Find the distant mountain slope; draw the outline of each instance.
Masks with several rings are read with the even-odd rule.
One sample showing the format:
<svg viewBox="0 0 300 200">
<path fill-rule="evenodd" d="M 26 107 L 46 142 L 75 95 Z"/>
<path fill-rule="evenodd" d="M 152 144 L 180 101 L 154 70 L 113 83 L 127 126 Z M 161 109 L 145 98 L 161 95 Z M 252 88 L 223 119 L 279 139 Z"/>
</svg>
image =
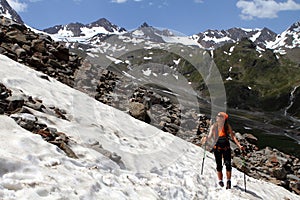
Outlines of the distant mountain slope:
<svg viewBox="0 0 300 200">
<path fill-rule="evenodd" d="M 95 44 L 94 41 L 102 40 L 109 35 L 120 35 L 124 36 L 124 41 L 127 42 L 130 40 L 141 40 L 159 43 L 175 43 L 173 42 L 183 43 L 183 40 L 190 45 L 196 45 L 205 49 L 216 49 L 228 43 L 235 43 L 246 37 L 254 43 L 259 51 L 263 51 L 267 49 L 272 49 L 281 54 L 286 54 L 288 49 L 300 48 L 300 36 L 299 32 L 300 22 L 297 22 L 291 25 L 287 30 L 280 34 L 277 34 L 268 28 L 256 29 L 233 28 L 226 30 L 208 30 L 204 32 L 201 32 L 192 36 L 179 36 L 167 29 L 162 30 L 148 25 L 146 22 L 136 29 L 131 31 L 128 31 L 113 24 L 106 19 L 102 18 L 95 22 L 86 25 L 79 23 L 72 23 L 65 25 L 59 25 L 49 28 L 43 30 L 59 40 L 76 41 L 80 41 L 89 44 Z"/>
<path fill-rule="evenodd" d="M 286 30 L 277 36 L 275 40 L 274 41 L 269 43 L 267 47 L 271 49 L 275 49 L 278 51 L 280 51 L 288 49 L 300 48 L 300 21 L 293 24 Z"/>
<path fill-rule="evenodd" d="M 94 36 L 94 35 L 102 33 L 103 34 L 119 34 L 127 30 L 124 29 L 113 24 L 106 19 L 102 18 L 98 20 L 89 24 L 76 23 L 72 23 L 65 25 L 59 25 L 42 30 L 50 34 L 53 34 L 57 36 L 62 38 L 65 37 L 67 38 L 72 37 L 82 37 L 89 38 Z"/>
<path fill-rule="evenodd" d="M 243 38 L 248 38 L 254 42 L 254 43 L 264 49 L 267 43 L 267 42 L 272 41 L 275 39 L 277 34 L 270 30 L 266 28 L 262 29 L 250 29 L 234 28 L 230 28 L 232 29 L 218 31 L 220 30 L 208 30 L 202 33 L 196 34 L 199 36 L 198 41 L 202 46 L 208 49 L 215 49 L 227 43 L 235 42 L 239 41 Z"/>
<path fill-rule="evenodd" d="M 227 98 L 229 106 L 238 108 L 250 109 L 254 107 L 273 111 L 282 109 L 288 105 L 290 92 L 294 86 L 299 84 L 300 76 L 299 77 L 300 70 L 297 63 L 291 61 L 287 56 L 283 55 L 278 58 L 274 52 L 270 49 L 263 51 L 257 51 L 255 44 L 250 40 L 245 38 L 237 43 L 229 43 L 219 48 L 214 51 L 214 60 L 220 71 L 223 77 L 224 82 L 227 89 Z M 272 106 L 269 105 L 273 102 Z"/>
<path fill-rule="evenodd" d="M 14 20 L 14 21 L 19 23 L 21 24 L 25 23 L 23 21 L 16 11 L 8 4 L 6 0 L 0 0 L 0 16 L 3 16 L 10 19 Z"/>
</svg>

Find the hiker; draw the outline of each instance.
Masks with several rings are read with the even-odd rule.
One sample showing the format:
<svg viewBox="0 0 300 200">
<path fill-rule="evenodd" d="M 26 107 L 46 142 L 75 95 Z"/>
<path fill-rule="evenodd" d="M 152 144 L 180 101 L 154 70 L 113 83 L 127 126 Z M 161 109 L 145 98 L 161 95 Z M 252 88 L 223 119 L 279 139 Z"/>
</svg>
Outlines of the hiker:
<svg viewBox="0 0 300 200">
<path fill-rule="evenodd" d="M 222 170 L 222 158 L 223 156 L 225 167 L 226 165 L 226 174 L 227 180 L 226 189 L 230 189 L 231 187 L 231 169 L 232 171 L 231 162 L 231 151 L 229 139 L 230 136 L 233 140 L 241 150 L 244 150 L 244 147 L 240 145 L 240 144 L 232 130 L 232 129 L 228 122 L 228 116 L 229 115 L 224 112 L 219 112 L 217 116 L 216 117 L 216 122 L 211 125 L 208 136 L 204 138 L 204 142 L 207 142 L 213 145 L 213 150 L 215 158 L 216 164 L 217 174 L 219 182 L 219 184 L 222 188 L 224 186 Z"/>
</svg>

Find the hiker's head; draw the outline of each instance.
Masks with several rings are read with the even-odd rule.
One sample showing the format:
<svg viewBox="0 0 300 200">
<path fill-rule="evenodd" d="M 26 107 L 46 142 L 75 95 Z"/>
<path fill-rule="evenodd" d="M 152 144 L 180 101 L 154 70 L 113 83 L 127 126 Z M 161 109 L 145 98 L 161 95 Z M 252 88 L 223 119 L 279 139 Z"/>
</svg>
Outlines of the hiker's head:
<svg viewBox="0 0 300 200">
<path fill-rule="evenodd" d="M 219 112 L 217 116 L 216 117 L 217 122 L 219 120 L 226 121 L 228 118 L 228 114 L 224 112 Z"/>
</svg>

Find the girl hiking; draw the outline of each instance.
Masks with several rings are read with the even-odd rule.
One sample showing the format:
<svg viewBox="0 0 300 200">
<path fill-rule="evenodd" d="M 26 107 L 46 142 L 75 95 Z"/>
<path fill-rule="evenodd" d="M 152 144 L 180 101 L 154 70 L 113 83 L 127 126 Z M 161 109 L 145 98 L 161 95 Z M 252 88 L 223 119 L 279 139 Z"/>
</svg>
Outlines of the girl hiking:
<svg viewBox="0 0 300 200">
<path fill-rule="evenodd" d="M 222 188 L 224 186 L 222 168 L 222 158 L 224 159 L 224 163 L 226 167 L 226 174 L 227 180 L 226 189 L 230 189 L 231 187 L 231 151 L 229 139 L 230 136 L 237 145 L 243 151 L 244 147 L 240 145 L 240 144 L 232 130 L 232 129 L 228 122 L 228 116 L 229 115 L 224 112 L 219 112 L 217 116 L 216 117 L 216 122 L 211 125 L 208 136 L 204 138 L 204 142 L 207 142 L 213 145 L 213 150 L 215 158 L 216 164 L 217 174 L 219 182 L 219 184 Z"/>
</svg>

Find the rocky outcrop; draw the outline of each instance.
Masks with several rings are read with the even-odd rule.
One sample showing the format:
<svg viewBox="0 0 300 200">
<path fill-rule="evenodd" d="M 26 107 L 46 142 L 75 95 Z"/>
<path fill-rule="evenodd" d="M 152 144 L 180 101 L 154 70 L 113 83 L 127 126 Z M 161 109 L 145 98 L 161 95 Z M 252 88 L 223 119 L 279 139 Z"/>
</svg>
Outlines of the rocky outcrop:
<svg viewBox="0 0 300 200">
<path fill-rule="evenodd" d="M 37 117 L 36 113 L 39 112 L 46 114 L 45 116 L 49 115 L 61 119 L 69 121 L 68 116 L 69 116 L 68 112 L 64 110 L 54 106 L 48 106 L 44 104 L 42 100 L 25 95 L 22 91 L 16 91 L 12 92 L 11 90 L 6 88 L 1 82 L 0 85 L 0 108 L 1 114 L 7 115 L 16 121 L 19 126 L 35 134 L 39 135 L 46 141 L 56 146 L 64 152 L 68 157 L 76 159 L 80 158 L 72 149 L 72 145 L 77 143 L 69 138 L 67 133 L 62 132 L 53 127 L 51 127 L 44 123 Z M 88 147 L 97 151 L 119 165 L 123 169 L 125 169 L 125 165 L 121 159 L 121 157 L 115 153 L 104 149 L 100 143 L 96 142 L 97 143 L 85 144 Z M 46 118 L 42 117 L 43 121 Z"/>
<path fill-rule="evenodd" d="M 103 70 L 100 77 L 99 78 L 99 82 L 98 82 L 96 91 L 97 93 L 95 97 L 95 99 L 96 99 L 103 103 L 108 104 L 110 105 L 112 102 L 112 98 L 111 94 L 112 94 L 116 86 L 117 82 L 120 79 L 115 74 L 110 71 L 106 70 Z"/>
<path fill-rule="evenodd" d="M 10 6 L 6 0 L 1 0 L 0 3 L 0 16 L 3 15 L 9 18 L 18 23 L 22 24 L 24 23 L 23 21 L 16 11 Z"/>
<path fill-rule="evenodd" d="M 47 106 L 43 104 L 42 100 L 34 98 L 30 96 L 26 96 L 22 91 L 17 92 L 13 92 L 5 87 L 1 82 L 0 85 L 0 114 L 5 114 L 9 116 L 15 120 L 18 125 L 27 130 L 35 134 L 39 135 L 46 141 L 52 144 L 57 146 L 66 153 L 66 155 L 72 158 L 77 158 L 77 156 L 72 150 L 69 144 L 70 140 L 66 133 L 60 132 L 55 128 L 49 127 L 45 124 L 39 121 L 37 117 L 33 114 L 33 110 L 49 114 L 61 119 L 68 120 L 67 116 L 67 112 L 63 110 L 53 106 Z"/>
<path fill-rule="evenodd" d="M 182 114 L 178 104 L 172 102 L 170 98 L 166 97 L 154 92 L 146 87 L 132 86 L 132 87 L 128 85 L 128 82 L 125 77 L 120 77 L 114 73 L 108 70 L 102 70 L 98 82 L 95 97 L 100 102 L 107 104 L 124 111 L 127 112 L 134 117 L 140 120 L 153 125 L 159 128 L 164 131 L 177 135 L 186 131 L 182 129 L 181 125 L 185 126 L 185 123 L 181 124 L 181 120 Z M 194 128 L 198 127 L 196 118 L 193 124 Z M 186 129 L 187 132 L 184 134 L 193 134 Z M 89 91 L 90 95 L 94 95 L 92 91 Z M 89 77 L 87 74 L 81 77 Z M 85 82 L 83 79 L 81 82 Z"/>
<path fill-rule="evenodd" d="M 40 71 L 70 86 L 74 86 L 74 74 L 81 64 L 81 58 L 74 54 L 69 51 L 63 44 L 53 41 L 50 36 L 42 34 L 37 34 L 25 26 L 14 22 L 1 16 L 0 21 L 0 53 L 5 55 L 14 60 L 18 62 L 26 65 L 38 71 Z"/>
<path fill-rule="evenodd" d="M 250 176 L 259 179 L 274 183 L 274 184 L 285 187 L 285 188 L 298 194 L 300 194 L 300 160 L 294 156 L 288 155 L 270 147 L 265 148 L 260 150 L 255 151 L 248 148 L 246 155 L 239 157 L 235 156 L 233 160 L 233 165 Z M 245 167 L 239 163 L 245 162 Z"/>
</svg>

